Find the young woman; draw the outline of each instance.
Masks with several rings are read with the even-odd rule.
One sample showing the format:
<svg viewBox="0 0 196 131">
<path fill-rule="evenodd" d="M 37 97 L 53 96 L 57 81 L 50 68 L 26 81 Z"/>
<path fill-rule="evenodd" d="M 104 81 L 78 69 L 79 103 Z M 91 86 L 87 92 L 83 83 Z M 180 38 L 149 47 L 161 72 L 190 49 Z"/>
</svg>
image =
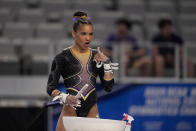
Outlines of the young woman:
<svg viewBox="0 0 196 131">
<path fill-rule="evenodd" d="M 93 38 L 93 28 L 92 23 L 85 12 L 79 12 L 74 12 L 73 19 L 74 23 L 73 26 L 72 35 L 75 40 L 75 42 L 72 46 L 65 49 L 60 53 L 56 55 L 53 61 L 51 71 L 49 77 L 47 86 L 47 90 L 48 94 L 52 97 L 57 97 L 63 105 L 62 111 L 57 124 L 56 131 L 65 131 L 62 120 L 63 116 L 68 116 L 89 117 L 94 117 L 98 116 L 97 99 L 95 87 L 96 83 L 96 77 L 99 76 L 103 87 L 107 92 L 110 92 L 114 83 L 112 68 L 112 65 L 108 57 L 107 57 L 101 52 L 99 48 L 96 50 L 89 48 L 89 46 Z M 63 76 L 65 86 L 68 94 L 63 93 L 56 89 L 60 76 Z M 82 98 L 78 99 L 75 96 L 85 84 L 89 85 L 87 89 L 82 94 Z"/>
</svg>

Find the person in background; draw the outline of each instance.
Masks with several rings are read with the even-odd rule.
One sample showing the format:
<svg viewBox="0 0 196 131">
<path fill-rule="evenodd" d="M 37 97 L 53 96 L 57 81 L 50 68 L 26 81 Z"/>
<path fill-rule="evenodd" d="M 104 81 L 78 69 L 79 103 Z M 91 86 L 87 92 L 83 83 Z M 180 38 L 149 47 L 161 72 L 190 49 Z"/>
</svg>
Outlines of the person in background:
<svg viewBox="0 0 196 131">
<path fill-rule="evenodd" d="M 115 23 L 116 29 L 116 33 L 111 34 L 106 38 L 106 42 L 104 44 L 104 52 L 108 57 L 112 57 L 113 46 L 116 44 L 119 45 L 126 43 L 127 47 L 125 51 L 120 53 L 124 53 L 125 63 L 126 67 L 125 68 L 126 75 L 133 71 L 140 70 L 142 71 L 142 75 L 145 76 L 151 76 L 152 68 L 152 62 L 151 58 L 146 55 L 147 53 L 147 52 L 144 48 L 140 48 L 138 43 L 135 37 L 131 34 L 130 29 L 131 31 L 132 24 L 130 20 L 125 18 L 119 18 Z"/>
<path fill-rule="evenodd" d="M 182 69 L 183 63 L 183 48 L 184 42 L 182 38 L 178 35 L 174 33 L 172 28 L 173 24 L 171 20 L 172 19 L 164 18 L 162 19 L 160 19 L 158 23 L 159 33 L 154 35 L 153 39 L 152 37 L 152 42 L 153 46 L 152 47 L 154 56 L 155 68 L 155 72 L 156 76 L 163 76 L 164 69 L 167 68 L 174 68 L 175 58 L 175 49 L 174 51 L 175 46 L 178 46 L 179 48 L 179 56 L 180 66 Z M 187 67 L 188 77 L 193 77 L 194 69 L 193 64 L 189 57 L 187 57 Z"/>
</svg>

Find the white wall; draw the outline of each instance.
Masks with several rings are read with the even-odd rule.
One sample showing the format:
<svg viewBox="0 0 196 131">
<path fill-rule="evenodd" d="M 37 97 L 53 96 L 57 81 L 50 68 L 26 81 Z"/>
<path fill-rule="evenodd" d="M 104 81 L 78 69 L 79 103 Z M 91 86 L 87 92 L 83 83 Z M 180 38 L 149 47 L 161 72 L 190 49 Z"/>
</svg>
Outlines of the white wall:
<svg viewBox="0 0 196 131">
<path fill-rule="evenodd" d="M 3 96 L 7 97 L 12 96 L 10 97 L 21 96 L 21 97 L 28 96 L 34 97 L 39 96 L 47 96 L 46 88 L 47 82 L 47 76 L 2 76 L 4 77 L 0 77 L 0 96 L 3 97 Z"/>
</svg>

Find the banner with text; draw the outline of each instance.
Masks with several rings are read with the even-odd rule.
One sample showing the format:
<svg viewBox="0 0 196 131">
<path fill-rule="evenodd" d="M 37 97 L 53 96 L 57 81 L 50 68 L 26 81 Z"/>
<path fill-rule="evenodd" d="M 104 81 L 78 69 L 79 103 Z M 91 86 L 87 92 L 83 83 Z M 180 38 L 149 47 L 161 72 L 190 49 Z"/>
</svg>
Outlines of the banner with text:
<svg viewBox="0 0 196 131">
<path fill-rule="evenodd" d="M 127 113 L 133 116 L 135 120 L 132 124 L 132 131 L 196 131 L 196 84 L 131 84 L 115 85 L 113 91 L 110 93 L 105 92 L 99 84 L 97 86 L 98 104 L 100 116 L 102 118 L 119 120 L 123 118 L 123 113 Z"/>
</svg>

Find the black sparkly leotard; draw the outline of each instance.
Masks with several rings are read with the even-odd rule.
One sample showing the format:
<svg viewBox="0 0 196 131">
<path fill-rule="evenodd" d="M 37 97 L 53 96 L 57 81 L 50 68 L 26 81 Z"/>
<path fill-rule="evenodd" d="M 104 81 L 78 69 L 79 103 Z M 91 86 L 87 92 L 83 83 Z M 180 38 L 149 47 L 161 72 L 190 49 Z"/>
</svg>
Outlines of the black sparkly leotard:
<svg viewBox="0 0 196 131">
<path fill-rule="evenodd" d="M 78 116 L 82 117 L 86 117 L 91 108 L 97 103 L 97 99 L 95 87 L 96 83 L 96 79 L 98 75 L 99 75 L 103 88 L 108 92 L 112 90 L 112 87 L 114 83 L 114 79 L 108 80 L 104 80 L 104 71 L 103 67 L 99 68 L 96 68 L 96 62 L 93 61 L 94 55 L 98 52 L 95 50 L 91 49 L 86 53 L 81 54 L 71 48 L 66 48 L 54 58 L 52 65 L 51 72 L 50 71 L 47 87 L 47 91 L 50 96 L 53 90 L 55 90 L 59 80 L 60 76 L 62 76 L 64 80 L 64 83 L 68 93 L 72 95 L 76 95 L 79 90 L 86 84 L 90 85 L 89 86 L 88 88 L 84 93 L 83 91 L 81 102 L 81 107 L 76 109 L 76 112 Z"/>
</svg>

